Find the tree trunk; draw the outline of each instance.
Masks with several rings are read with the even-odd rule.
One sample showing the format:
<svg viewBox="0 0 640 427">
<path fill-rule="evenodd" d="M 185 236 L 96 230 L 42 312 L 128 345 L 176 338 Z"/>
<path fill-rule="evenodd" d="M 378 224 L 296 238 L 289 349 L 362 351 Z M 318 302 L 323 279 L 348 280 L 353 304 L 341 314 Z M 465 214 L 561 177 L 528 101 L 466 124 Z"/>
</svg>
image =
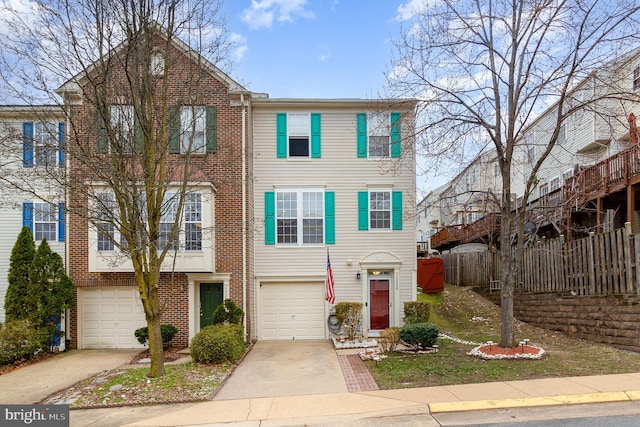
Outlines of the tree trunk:
<svg viewBox="0 0 640 427">
<path fill-rule="evenodd" d="M 156 377 L 163 376 L 165 372 L 164 363 L 164 352 L 161 334 L 161 324 L 159 316 L 155 316 L 154 318 L 147 318 L 147 321 L 149 338 L 150 368 L 149 377 Z"/>
<path fill-rule="evenodd" d="M 515 346 L 514 333 L 513 303 L 515 276 L 514 269 L 515 263 L 512 251 L 511 238 L 512 227 L 511 206 L 510 183 L 509 179 L 503 179 L 505 189 L 503 191 L 501 215 L 500 239 L 501 247 L 500 251 L 501 273 L 501 332 L 499 345 L 504 348 L 510 348 Z"/>
</svg>

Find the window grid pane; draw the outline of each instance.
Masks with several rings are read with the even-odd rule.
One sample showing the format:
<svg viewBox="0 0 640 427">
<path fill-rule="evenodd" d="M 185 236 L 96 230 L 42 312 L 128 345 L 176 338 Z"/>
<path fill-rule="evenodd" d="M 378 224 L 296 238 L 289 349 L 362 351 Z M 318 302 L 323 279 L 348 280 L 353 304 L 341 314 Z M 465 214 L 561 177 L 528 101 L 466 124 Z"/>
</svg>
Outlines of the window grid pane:
<svg viewBox="0 0 640 427">
<path fill-rule="evenodd" d="M 390 123 L 389 113 L 368 114 L 368 146 L 369 157 L 389 157 Z"/>
<path fill-rule="evenodd" d="M 58 137 L 58 129 L 56 123 L 35 123 L 34 129 L 35 163 L 38 166 L 55 166 L 57 163 Z"/>
<path fill-rule="evenodd" d="M 114 133 L 114 140 L 121 153 L 130 153 L 132 152 L 131 148 L 134 143 L 134 109 L 132 105 L 115 105 L 110 108 L 111 116 L 110 120 L 112 129 Z"/>
<path fill-rule="evenodd" d="M 185 203 L 184 207 L 185 213 L 185 250 L 190 251 L 197 251 L 202 250 L 202 212 L 201 193 L 190 193 L 185 195 Z"/>
<path fill-rule="evenodd" d="M 181 128 L 182 132 L 181 137 L 181 152 L 185 153 L 189 152 L 194 153 L 201 154 L 206 152 L 206 108 L 203 106 L 191 106 L 187 107 L 183 107 L 181 113 Z"/>
<path fill-rule="evenodd" d="M 172 250 L 177 249 L 178 245 L 178 235 L 176 234 L 171 243 L 170 240 L 171 231 L 175 222 L 177 214 L 177 200 L 175 199 L 176 195 L 172 193 L 165 193 L 162 210 L 161 222 L 159 226 L 158 249 L 163 250 L 165 246 L 170 245 L 169 249 Z"/>
<path fill-rule="evenodd" d="M 310 122 L 310 114 L 289 114 L 287 120 L 289 148 L 289 157 L 309 157 Z"/>
<path fill-rule="evenodd" d="M 323 214 L 324 210 L 323 203 L 323 193 L 319 192 L 303 192 L 303 220 L 302 222 L 303 244 L 319 244 L 323 243 Z"/>
<path fill-rule="evenodd" d="M 57 241 L 57 206 L 49 203 L 34 203 L 34 236 L 36 241 L 40 241 L 46 238 L 49 241 Z"/>
<path fill-rule="evenodd" d="M 390 192 L 386 191 L 384 192 L 370 192 L 370 229 L 391 229 L 391 196 Z"/>
</svg>

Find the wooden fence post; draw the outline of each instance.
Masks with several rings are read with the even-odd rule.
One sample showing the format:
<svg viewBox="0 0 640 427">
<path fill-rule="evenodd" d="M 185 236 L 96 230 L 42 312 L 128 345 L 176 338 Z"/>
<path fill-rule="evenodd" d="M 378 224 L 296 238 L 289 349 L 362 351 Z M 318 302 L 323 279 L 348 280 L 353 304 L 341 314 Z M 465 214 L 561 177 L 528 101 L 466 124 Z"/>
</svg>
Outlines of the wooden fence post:
<svg viewBox="0 0 640 427">
<path fill-rule="evenodd" d="M 632 243 L 633 239 L 631 223 L 629 222 L 625 222 L 625 229 L 626 233 L 624 235 L 625 268 L 626 272 L 626 293 L 632 293 L 634 288 L 633 283 L 632 251 L 633 245 Z"/>
<path fill-rule="evenodd" d="M 594 237 L 595 233 L 593 231 L 589 233 L 588 242 L 588 257 L 587 261 L 588 273 L 589 286 L 588 287 L 590 296 L 595 294 L 595 271 L 594 267 L 595 265 L 594 242 Z"/>
</svg>

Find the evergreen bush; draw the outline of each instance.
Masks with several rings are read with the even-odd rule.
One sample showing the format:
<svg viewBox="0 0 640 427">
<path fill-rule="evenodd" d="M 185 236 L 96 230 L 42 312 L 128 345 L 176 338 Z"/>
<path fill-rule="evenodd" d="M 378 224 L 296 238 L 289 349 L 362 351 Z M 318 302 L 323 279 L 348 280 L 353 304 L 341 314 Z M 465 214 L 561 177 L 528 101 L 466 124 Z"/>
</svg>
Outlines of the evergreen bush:
<svg viewBox="0 0 640 427">
<path fill-rule="evenodd" d="M 221 324 L 225 323 L 234 324 L 238 324 L 242 323 L 242 319 L 245 312 L 239 307 L 230 299 L 225 299 L 223 303 L 216 308 L 213 314 L 212 321 L 213 319 L 213 324 Z"/>
<path fill-rule="evenodd" d="M 208 364 L 224 362 L 234 362 L 238 361 L 245 351 L 245 347 L 243 326 L 238 324 L 219 324 L 206 327 L 199 331 L 190 342 L 190 354 L 194 362 Z"/>
<path fill-rule="evenodd" d="M 391 327 L 387 328 L 380 332 L 380 336 L 378 341 L 382 348 L 383 352 L 394 352 L 400 340 L 401 329 L 397 327 Z"/>
<path fill-rule="evenodd" d="M 8 274 L 8 286 L 5 298 L 5 318 L 7 322 L 20 319 L 26 319 L 33 308 L 28 305 L 28 295 L 32 264 L 34 259 L 36 250 L 33 236 L 29 227 L 23 226 L 13 247 L 11 253 Z"/>
<path fill-rule="evenodd" d="M 161 330 L 161 337 L 164 348 L 168 347 L 169 343 L 173 338 L 178 331 L 178 330 L 174 325 L 168 324 L 163 324 L 160 326 Z M 144 345 L 148 345 L 148 340 L 149 336 L 148 331 L 148 327 L 143 327 L 137 329 L 134 334 L 140 344 Z"/>
<path fill-rule="evenodd" d="M 421 348 L 432 347 L 437 341 L 439 330 L 435 325 L 428 323 L 417 323 L 413 324 L 407 324 L 402 327 L 400 335 L 401 339 L 408 344 Z"/>
<path fill-rule="evenodd" d="M 45 343 L 48 336 L 46 330 L 34 328 L 31 322 L 27 319 L 13 320 L 0 326 L 0 365 L 7 365 L 23 359 L 31 359 L 44 351 L 46 347 Z"/>
<path fill-rule="evenodd" d="M 430 317 L 431 305 L 428 301 L 412 301 L 410 302 L 404 302 L 404 324 L 424 323 L 428 323 Z"/>
</svg>

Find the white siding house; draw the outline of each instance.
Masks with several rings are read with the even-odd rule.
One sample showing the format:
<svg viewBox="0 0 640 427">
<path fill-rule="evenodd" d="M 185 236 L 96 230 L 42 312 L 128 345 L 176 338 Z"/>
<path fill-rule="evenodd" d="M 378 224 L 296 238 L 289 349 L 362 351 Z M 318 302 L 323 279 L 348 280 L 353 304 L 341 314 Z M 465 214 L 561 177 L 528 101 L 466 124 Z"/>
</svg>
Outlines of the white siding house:
<svg viewBox="0 0 640 427">
<path fill-rule="evenodd" d="M 363 334 L 373 336 L 386 327 L 402 325 L 403 303 L 416 299 L 415 209 L 414 100 L 366 101 L 362 100 L 273 99 L 253 99 L 253 119 L 256 307 L 258 339 L 324 339 L 330 337 L 326 321 L 333 307 L 324 298 L 329 253 L 335 284 L 336 302 L 363 302 Z"/>
<path fill-rule="evenodd" d="M 5 321 L 4 303 L 8 284 L 7 277 L 12 249 L 23 225 L 29 227 L 33 233 L 36 247 L 45 238 L 52 250 L 60 254 L 64 261 L 66 257 L 65 201 L 62 187 L 59 183 L 64 176 L 65 165 L 64 150 L 64 114 L 59 108 L 43 106 L 34 108 L 14 106 L 0 106 L 0 172 L 3 178 L 0 182 L 0 194 L 2 198 L 2 205 L 0 209 L 0 324 Z"/>
</svg>

